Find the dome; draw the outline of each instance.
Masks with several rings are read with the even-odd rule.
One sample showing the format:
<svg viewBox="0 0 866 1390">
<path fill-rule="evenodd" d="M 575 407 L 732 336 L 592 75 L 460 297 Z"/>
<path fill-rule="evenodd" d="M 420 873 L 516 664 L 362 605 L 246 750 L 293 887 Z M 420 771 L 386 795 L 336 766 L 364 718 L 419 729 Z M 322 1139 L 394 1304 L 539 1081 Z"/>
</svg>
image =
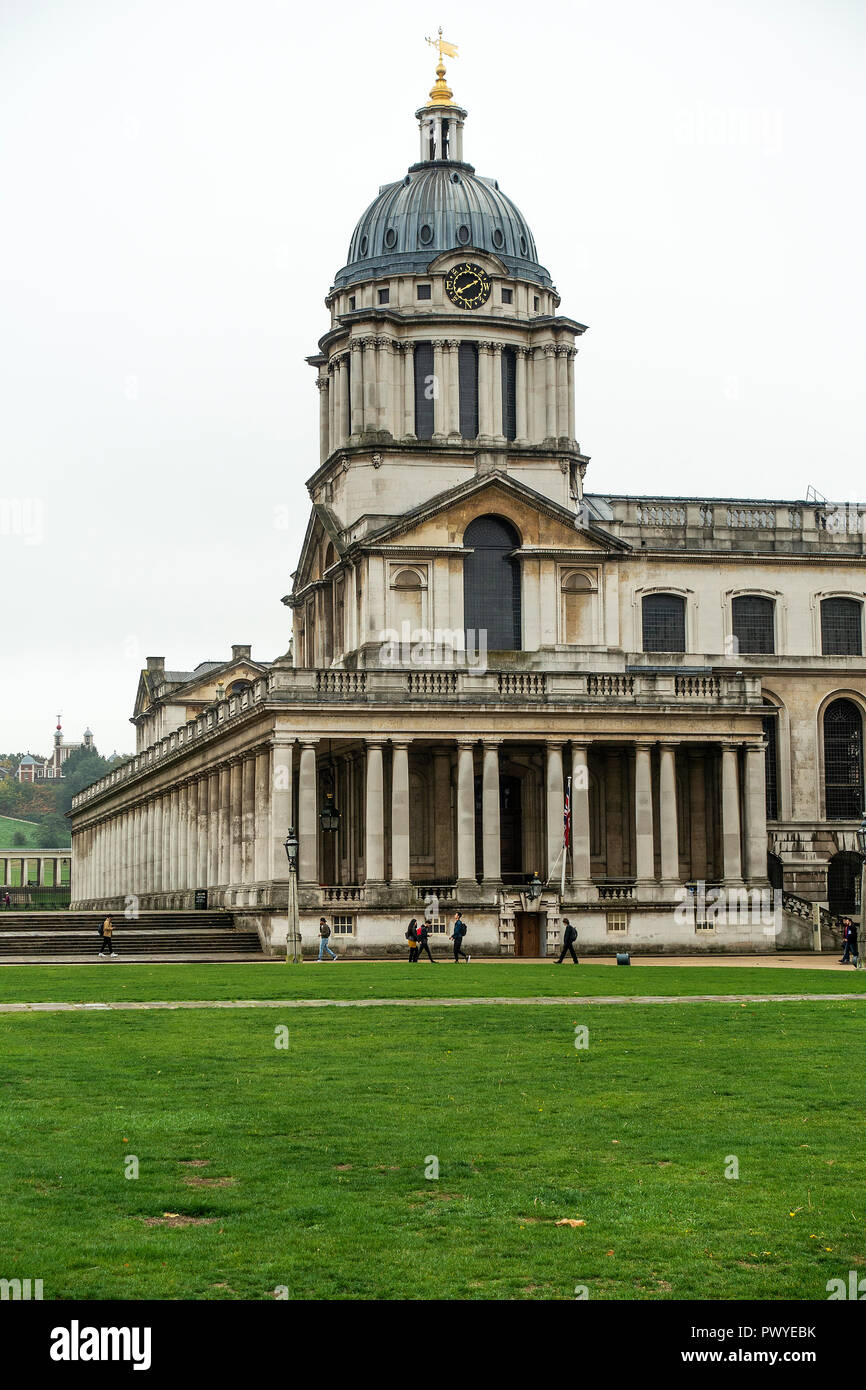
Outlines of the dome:
<svg viewBox="0 0 866 1390">
<path fill-rule="evenodd" d="M 440 253 L 471 248 L 497 256 L 512 274 L 551 288 L 552 282 L 547 270 L 538 263 L 534 239 L 524 216 L 493 180 L 476 176 L 470 165 L 445 160 L 414 165 L 401 181 L 384 186 L 358 222 L 352 237 L 346 265 L 335 276 L 335 287 L 342 288 L 360 281 L 383 277 L 393 273 L 423 274 Z"/>
</svg>

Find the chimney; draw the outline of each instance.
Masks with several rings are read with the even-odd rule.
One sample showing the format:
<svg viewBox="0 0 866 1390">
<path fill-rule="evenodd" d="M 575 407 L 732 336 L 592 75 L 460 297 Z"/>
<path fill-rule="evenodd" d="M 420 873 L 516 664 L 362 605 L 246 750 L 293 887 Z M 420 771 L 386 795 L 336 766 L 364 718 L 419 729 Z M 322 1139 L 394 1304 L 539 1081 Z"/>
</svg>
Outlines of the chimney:
<svg viewBox="0 0 866 1390">
<path fill-rule="evenodd" d="M 147 672 L 153 673 L 164 674 L 165 664 L 165 657 L 146 657 Z"/>
<path fill-rule="evenodd" d="M 251 644 L 232 645 L 232 660 L 237 661 L 244 658 L 251 659 Z"/>
</svg>

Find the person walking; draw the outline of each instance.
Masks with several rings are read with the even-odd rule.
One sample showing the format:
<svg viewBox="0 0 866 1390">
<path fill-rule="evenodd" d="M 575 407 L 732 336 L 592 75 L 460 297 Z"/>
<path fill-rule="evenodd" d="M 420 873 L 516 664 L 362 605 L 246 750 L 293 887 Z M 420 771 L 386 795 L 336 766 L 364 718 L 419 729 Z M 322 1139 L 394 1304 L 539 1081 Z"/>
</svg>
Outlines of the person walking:
<svg viewBox="0 0 866 1390">
<path fill-rule="evenodd" d="M 843 916 L 842 923 L 843 956 L 838 963 L 845 964 L 850 963 L 851 951 L 851 933 L 853 929 L 853 925 L 851 919 Z"/>
<path fill-rule="evenodd" d="M 471 959 L 471 955 L 466 954 L 463 950 L 463 943 L 467 930 L 467 926 L 462 917 L 462 913 L 458 910 L 455 916 L 453 930 L 450 938 L 453 942 L 454 958 L 454 962 L 458 963 L 461 956 L 469 963 Z"/>
<path fill-rule="evenodd" d="M 556 963 L 558 964 L 562 963 L 565 957 L 566 953 L 570 953 L 572 959 L 576 965 L 579 964 L 574 947 L 574 943 L 577 938 L 577 931 L 567 918 L 563 918 L 563 925 L 564 929 L 563 938 L 563 943 L 561 953 Z"/>
<path fill-rule="evenodd" d="M 856 968 L 859 962 L 858 929 L 856 923 L 849 923 L 848 937 L 847 946 L 849 950 L 850 958 L 850 963 Z"/>
<path fill-rule="evenodd" d="M 324 955 L 326 950 L 332 961 L 337 960 L 337 953 L 332 950 L 329 945 L 329 940 L 331 933 L 331 929 L 326 919 L 323 915 L 320 919 L 319 930 L 320 943 L 318 959 L 318 963 L 322 962 Z"/>
<path fill-rule="evenodd" d="M 111 916 L 109 914 L 103 921 L 100 934 L 102 943 L 98 957 L 113 958 L 117 958 L 117 954 L 113 948 L 113 924 Z"/>
<path fill-rule="evenodd" d="M 419 941 L 417 919 L 413 917 L 408 925 L 405 936 L 409 945 L 409 963 L 417 963 L 419 956 Z"/>
<path fill-rule="evenodd" d="M 420 960 L 420 954 L 425 951 L 428 958 L 432 964 L 438 963 L 433 958 L 430 951 L 429 942 L 429 934 L 430 928 L 426 919 L 417 927 L 418 945 L 418 951 L 416 959 Z"/>
</svg>

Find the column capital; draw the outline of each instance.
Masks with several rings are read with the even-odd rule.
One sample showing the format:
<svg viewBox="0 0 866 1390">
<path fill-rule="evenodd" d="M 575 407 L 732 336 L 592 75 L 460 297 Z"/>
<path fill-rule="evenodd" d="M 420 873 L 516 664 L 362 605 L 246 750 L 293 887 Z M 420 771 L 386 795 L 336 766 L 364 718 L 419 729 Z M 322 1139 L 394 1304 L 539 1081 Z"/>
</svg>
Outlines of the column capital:
<svg viewBox="0 0 866 1390">
<path fill-rule="evenodd" d="M 498 748 L 505 741 L 503 737 L 497 736 L 482 736 L 481 741 L 484 747 Z"/>
<path fill-rule="evenodd" d="M 393 749 L 400 748 L 408 748 L 414 741 L 412 736 L 400 736 L 396 737 L 392 737 L 389 741 Z"/>
<path fill-rule="evenodd" d="M 658 739 L 658 746 L 662 749 L 667 748 L 674 749 L 680 746 L 682 742 L 682 740 L 678 738 L 666 738 Z"/>
</svg>

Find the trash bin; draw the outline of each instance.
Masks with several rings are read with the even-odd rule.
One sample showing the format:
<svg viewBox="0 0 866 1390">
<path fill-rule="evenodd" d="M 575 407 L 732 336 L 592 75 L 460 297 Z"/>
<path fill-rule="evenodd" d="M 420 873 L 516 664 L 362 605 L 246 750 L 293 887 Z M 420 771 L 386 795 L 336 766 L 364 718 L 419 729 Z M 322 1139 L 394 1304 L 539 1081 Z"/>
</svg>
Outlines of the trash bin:
<svg viewBox="0 0 866 1390">
<path fill-rule="evenodd" d="M 617 966 L 630 966 L 630 955 L 626 952 L 617 953 L 616 960 Z"/>
</svg>

